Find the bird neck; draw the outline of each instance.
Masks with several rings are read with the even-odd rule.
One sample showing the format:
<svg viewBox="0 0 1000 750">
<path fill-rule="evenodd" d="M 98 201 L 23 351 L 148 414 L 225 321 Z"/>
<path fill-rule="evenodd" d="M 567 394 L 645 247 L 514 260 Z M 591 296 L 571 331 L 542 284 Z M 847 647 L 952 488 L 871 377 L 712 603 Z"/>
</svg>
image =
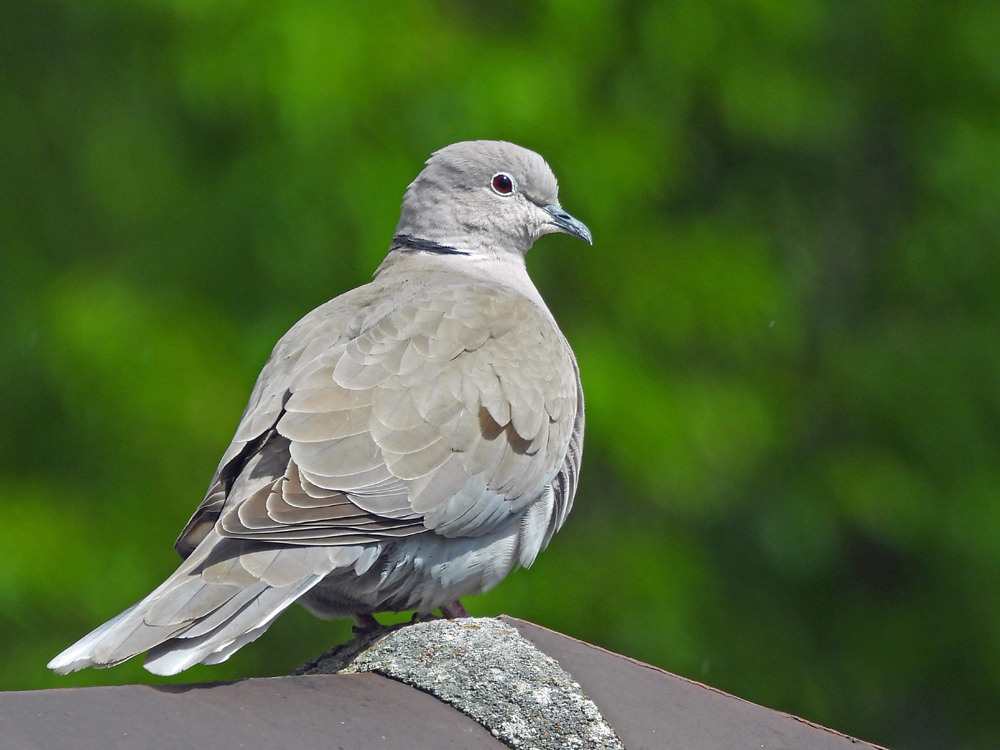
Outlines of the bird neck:
<svg viewBox="0 0 1000 750">
<path fill-rule="evenodd" d="M 432 249 L 427 249 L 428 241 L 399 241 L 395 238 L 389 253 L 375 272 L 375 278 L 385 281 L 391 275 L 419 272 L 443 272 L 493 284 L 516 291 L 533 302 L 551 318 L 551 315 L 540 294 L 530 278 L 522 255 L 503 251 L 490 252 L 480 248 L 473 252 L 467 252 L 434 243 Z"/>
<path fill-rule="evenodd" d="M 395 234 L 389 251 L 397 250 L 401 252 L 425 252 L 433 254 L 452 255 L 472 255 L 469 251 L 463 250 L 431 240 L 408 234 Z"/>
</svg>

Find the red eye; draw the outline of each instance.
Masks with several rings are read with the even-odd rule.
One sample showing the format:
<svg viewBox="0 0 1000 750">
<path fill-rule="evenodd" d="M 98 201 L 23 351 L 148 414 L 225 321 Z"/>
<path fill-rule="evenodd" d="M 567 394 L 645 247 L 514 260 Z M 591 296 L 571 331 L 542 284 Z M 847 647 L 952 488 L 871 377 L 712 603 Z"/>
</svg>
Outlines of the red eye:
<svg viewBox="0 0 1000 750">
<path fill-rule="evenodd" d="M 513 191 L 514 187 L 513 179 L 508 174 L 502 173 L 497 173 L 492 179 L 492 186 L 495 191 L 500 194 L 509 194 Z"/>
</svg>

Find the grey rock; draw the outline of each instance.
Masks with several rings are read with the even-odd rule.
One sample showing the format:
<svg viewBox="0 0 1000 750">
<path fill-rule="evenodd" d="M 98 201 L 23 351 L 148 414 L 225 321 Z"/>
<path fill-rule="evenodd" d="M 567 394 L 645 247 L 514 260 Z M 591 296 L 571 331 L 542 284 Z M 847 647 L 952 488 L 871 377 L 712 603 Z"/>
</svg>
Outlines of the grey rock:
<svg viewBox="0 0 1000 750">
<path fill-rule="evenodd" d="M 505 622 L 490 618 L 472 618 L 457 620 L 440 620 L 411 624 L 359 634 L 355 639 L 299 669 L 297 675 L 372 672 L 387 676 L 434 695 L 483 725 L 497 738 L 517 750 L 623 749 L 620 739 L 573 677 Z"/>
</svg>

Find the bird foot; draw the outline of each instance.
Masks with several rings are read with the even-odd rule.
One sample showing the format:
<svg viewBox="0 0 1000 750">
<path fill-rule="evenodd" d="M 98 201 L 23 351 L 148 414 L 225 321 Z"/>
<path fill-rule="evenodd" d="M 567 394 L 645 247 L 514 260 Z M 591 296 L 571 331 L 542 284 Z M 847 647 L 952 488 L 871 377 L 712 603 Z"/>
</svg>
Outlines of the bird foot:
<svg viewBox="0 0 1000 750">
<path fill-rule="evenodd" d="M 466 609 L 458 599 L 450 604 L 442 606 L 440 609 L 443 617 L 447 619 L 453 619 L 466 618 L 470 616 Z"/>
<path fill-rule="evenodd" d="M 380 628 L 380 624 L 374 616 L 370 614 L 354 614 L 352 616 L 357 624 L 352 627 L 352 632 L 357 635 L 371 632 Z"/>
<path fill-rule="evenodd" d="M 459 600 L 454 602 L 440 607 L 441 616 L 430 614 L 423 615 L 415 612 L 411 619 L 411 622 L 430 622 L 441 619 L 447 619 L 451 620 L 455 619 L 471 617 Z"/>
</svg>

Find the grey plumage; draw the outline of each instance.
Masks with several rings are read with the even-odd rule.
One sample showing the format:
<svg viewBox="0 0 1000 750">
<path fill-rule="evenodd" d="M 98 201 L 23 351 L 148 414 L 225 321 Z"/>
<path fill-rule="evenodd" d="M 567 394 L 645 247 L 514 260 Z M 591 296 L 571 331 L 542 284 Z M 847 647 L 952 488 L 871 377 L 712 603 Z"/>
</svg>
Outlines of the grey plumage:
<svg viewBox="0 0 1000 750">
<path fill-rule="evenodd" d="M 523 256 L 539 236 L 560 230 L 590 242 L 589 230 L 558 206 L 556 179 L 540 155 L 508 143 L 480 141 L 455 144 L 436 152 L 407 191 L 392 248 L 372 281 L 310 312 L 279 341 L 257 381 L 244 414 L 205 497 L 174 545 L 185 559 L 177 571 L 147 597 L 57 656 L 48 666 L 58 672 L 114 665 L 147 650 L 146 667 L 157 674 L 174 674 L 196 663 L 217 663 L 262 634 L 278 614 L 296 600 L 323 617 L 365 617 L 380 611 L 461 612 L 460 597 L 490 589 L 518 565 L 529 566 L 566 519 L 575 493 L 583 442 L 584 404 L 575 357 L 526 272 Z"/>
</svg>

